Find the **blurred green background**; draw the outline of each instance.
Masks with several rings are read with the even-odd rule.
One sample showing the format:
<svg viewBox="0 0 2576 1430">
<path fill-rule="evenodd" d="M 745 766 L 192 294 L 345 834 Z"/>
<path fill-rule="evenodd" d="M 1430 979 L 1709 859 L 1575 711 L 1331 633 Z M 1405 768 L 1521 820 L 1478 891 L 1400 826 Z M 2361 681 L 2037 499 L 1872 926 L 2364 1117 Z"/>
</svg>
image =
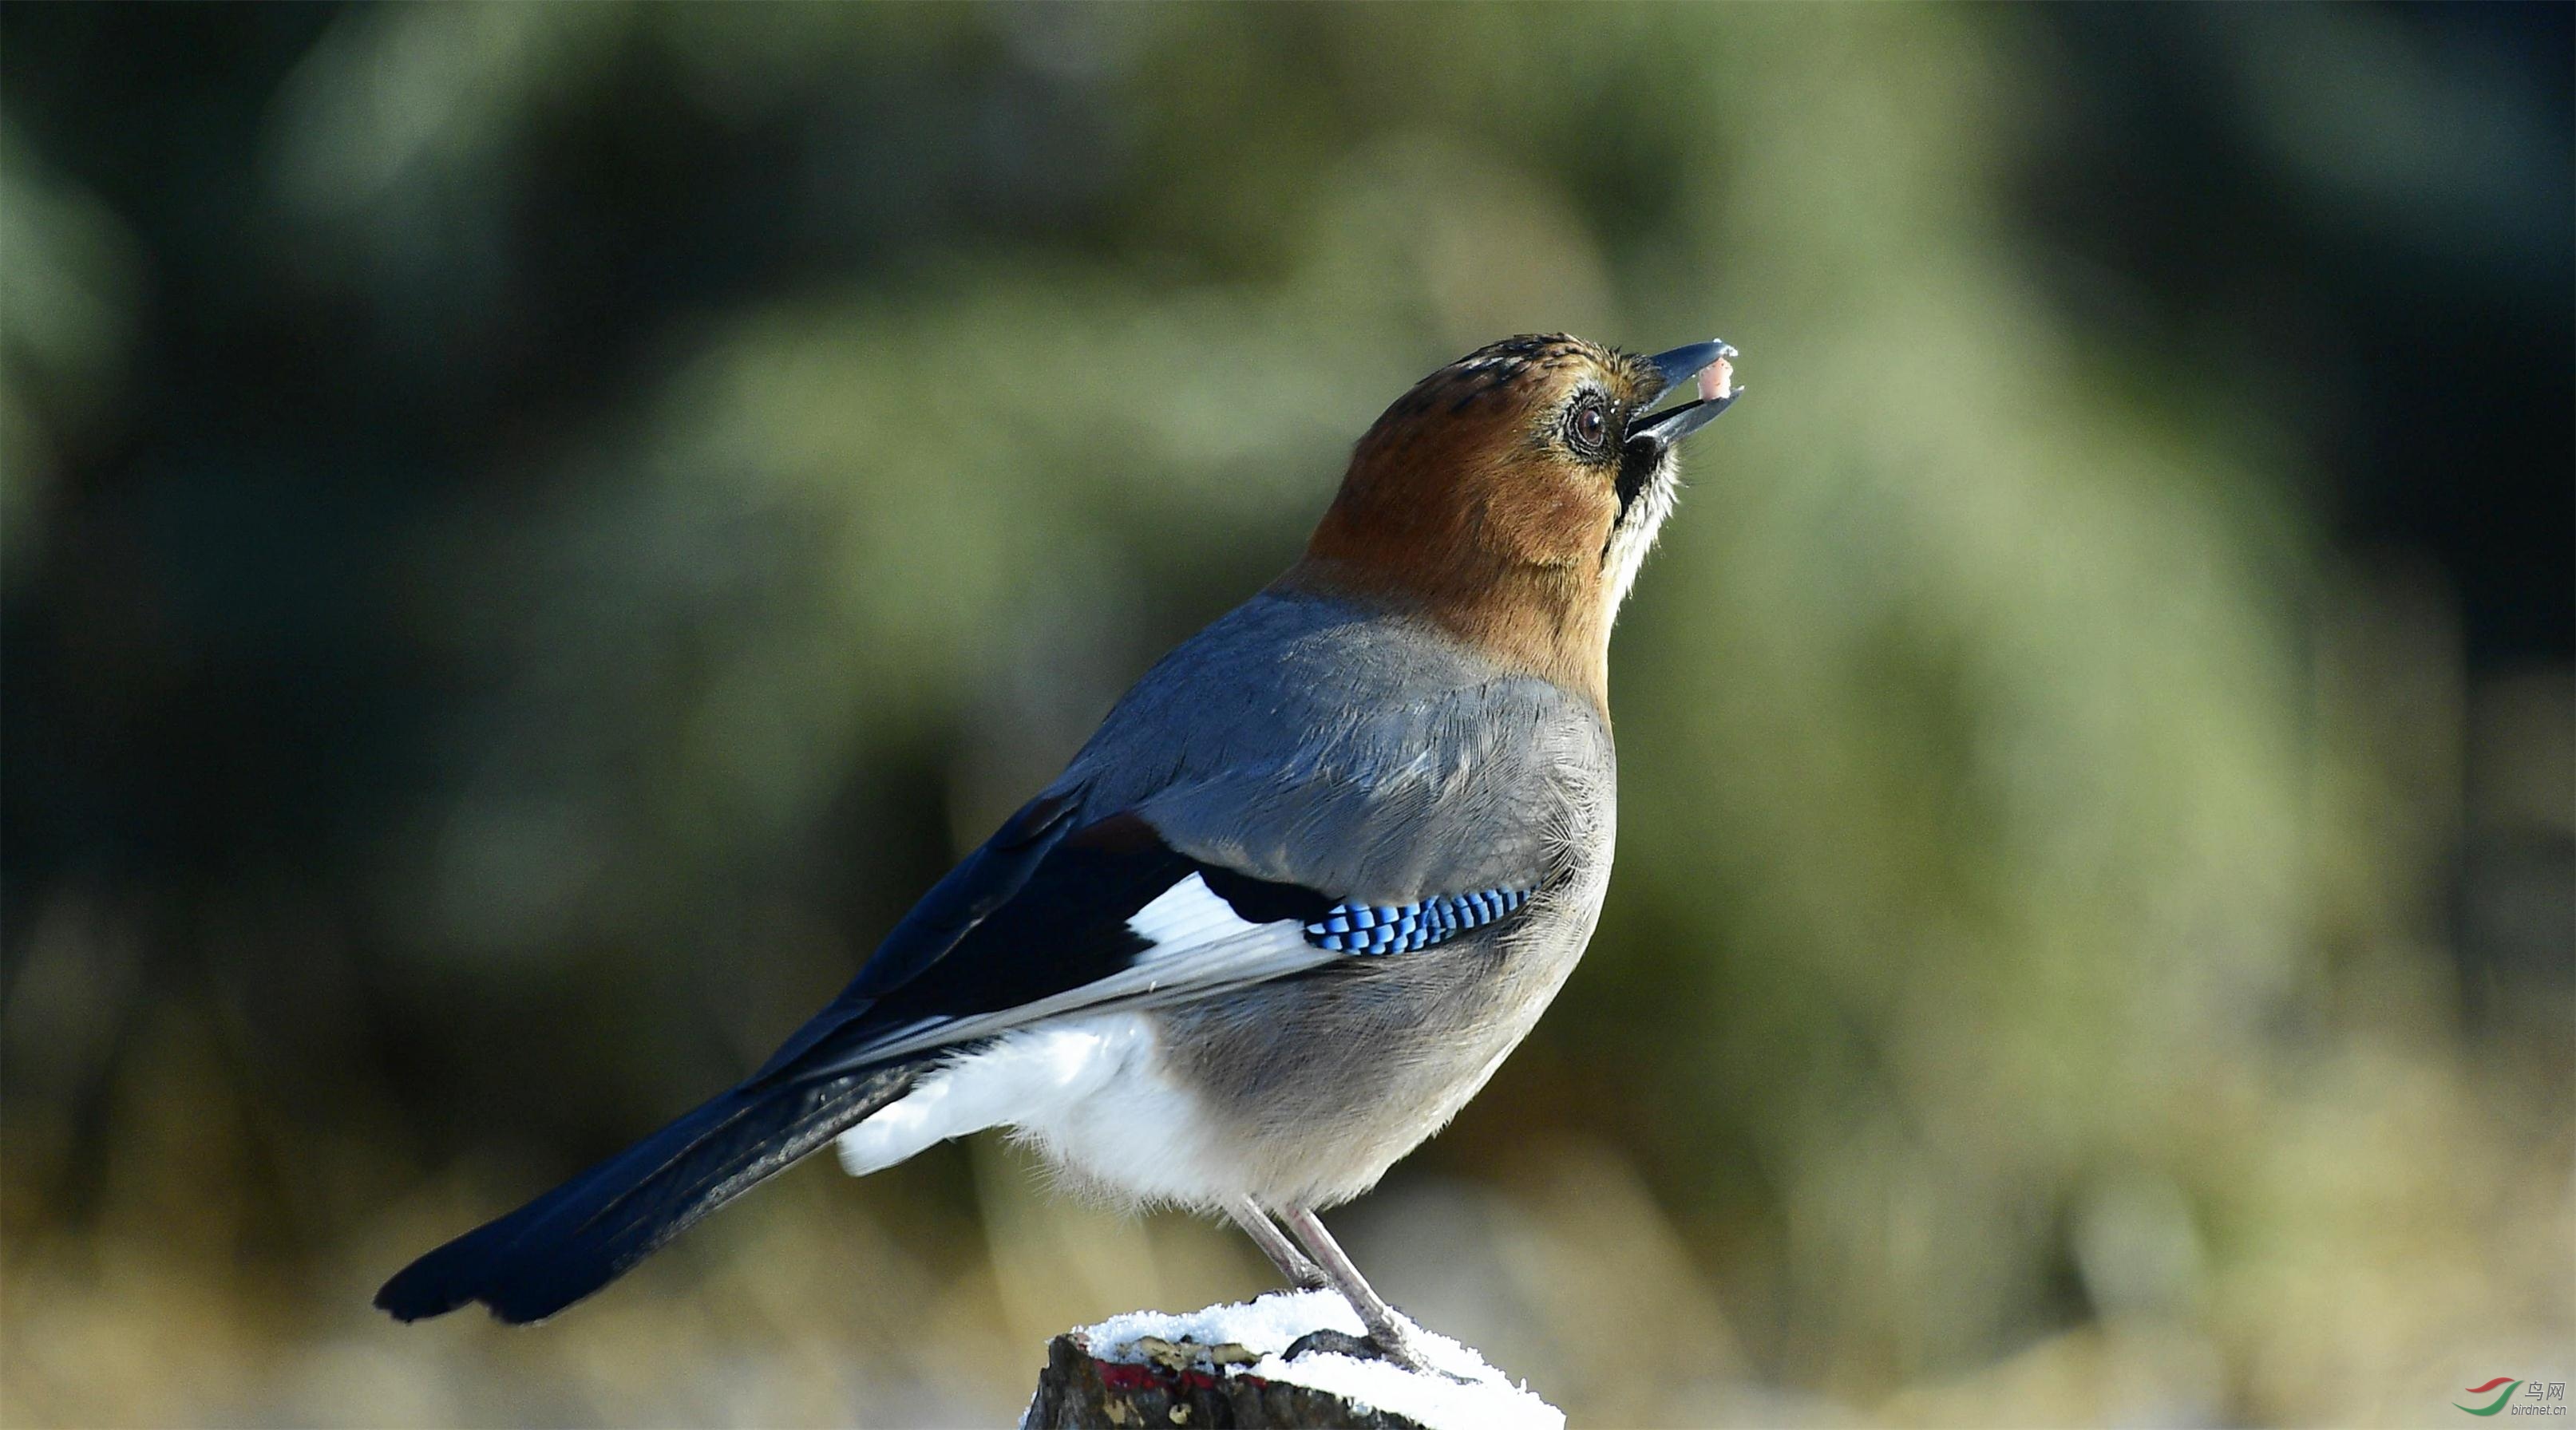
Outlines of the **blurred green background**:
<svg viewBox="0 0 2576 1430">
<path fill-rule="evenodd" d="M 1589 1425 L 2449 1423 L 2464 1385 L 2576 1378 L 2576 758 L 2569 8 L 10 6 L 0 13 L 5 831 L 0 834 L 0 1416 L 11 1424 L 999 1424 L 1017 1414 L 1053 1330 L 1138 1306 L 1187 1309 L 1267 1284 L 1237 1236 L 1179 1217 L 1126 1221 L 1051 1198 L 1021 1154 L 982 1138 L 863 1182 L 800 1167 L 552 1326 L 391 1325 L 366 1307 L 384 1274 L 729 1083 L 841 983 L 909 900 L 1058 766 L 1135 674 L 1292 560 L 1354 437 L 1416 375 L 1500 335 L 1563 328 L 1646 351 L 1722 333 L 1753 395 L 1690 451 L 1690 487 L 1616 643 L 1623 847 L 1600 938 L 1553 1013 L 1462 1120 L 1336 1221 L 1393 1300 L 1482 1348 Z"/>
</svg>

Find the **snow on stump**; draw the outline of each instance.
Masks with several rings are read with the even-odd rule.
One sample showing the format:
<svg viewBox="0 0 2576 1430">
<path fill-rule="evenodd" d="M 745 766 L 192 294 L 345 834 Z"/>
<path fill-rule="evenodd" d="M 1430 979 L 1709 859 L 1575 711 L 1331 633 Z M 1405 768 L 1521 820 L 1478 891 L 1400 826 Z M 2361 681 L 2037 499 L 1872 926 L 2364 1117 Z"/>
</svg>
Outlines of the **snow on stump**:
<svg viewBox="0 0 2576 1430">
<path fill-rule="evenodd" d="M 1385 1361 L 1321 1348 L 1317 1343 L 1347 1345 L 1364 1331 L 1349 1304 L 1333 1291 L 1284 1292 L 1184 1315 L 1136 1311 L 1056 1336 L 1021 1430 L 1095 1430 L 1099 1427 L 1352 1427 L 1356 1430 L 1563 1430 L 1564 1415 L 1493 1369 L 1475 1351 L 1434 1333 L 1422 1335 L 1423 1354 L 1449 1376 L 1412 1373 Z"/>
</svg>

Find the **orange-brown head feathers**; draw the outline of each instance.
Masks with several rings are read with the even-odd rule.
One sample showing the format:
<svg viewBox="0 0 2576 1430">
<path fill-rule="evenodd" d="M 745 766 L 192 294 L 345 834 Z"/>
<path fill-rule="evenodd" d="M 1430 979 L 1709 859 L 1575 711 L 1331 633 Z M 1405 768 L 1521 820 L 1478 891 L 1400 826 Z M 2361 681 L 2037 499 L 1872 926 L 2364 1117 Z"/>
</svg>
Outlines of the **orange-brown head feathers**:
<svg viewBox="0 0 2576 1430">
<path fill-rule="evenodd" d="M 1516 337 L 1490 346 L 1431 373 L 1391 406 L 1359 442 L 1341 488 L 1289 583 L 1391 601 L 1410 607 L 1512 666 L 1547 676 L 1606 703 L 1606 642 L 1616 610 L 1672 501 L 1672 441 L 1732 402 L 1724 343 L 1707 343 L 1648 358 L 1560 335 Z M 1670 390 L 1702 371 L 1704 401 L 1650 415 L 1649 409 Z"/>
</svg>

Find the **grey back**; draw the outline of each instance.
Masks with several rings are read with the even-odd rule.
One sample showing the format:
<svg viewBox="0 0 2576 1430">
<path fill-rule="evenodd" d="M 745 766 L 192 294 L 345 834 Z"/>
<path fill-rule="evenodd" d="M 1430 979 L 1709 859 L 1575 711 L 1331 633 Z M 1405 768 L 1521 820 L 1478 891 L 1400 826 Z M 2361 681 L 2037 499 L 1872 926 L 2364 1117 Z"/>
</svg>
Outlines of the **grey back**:
<svg viewBox="0 0 2576 1430">
<path fill-rule="evenodd" d="M 1609 838 L 1615 775 L 1610 729 L 1588 701 L 1538 677 L 1509 672 L 1420 619 L 1354 602 L 1297 593 L 1265 592 L 1211 625 L 1153 667 L 1121 701 L 1054 788 L 1081 787 L 1088 817 L 1136 808 L 1183 854 L 1340 897 L 1392 902 L 1488 887 L 1535 887 L 1572 867 Z"/>
</svg>

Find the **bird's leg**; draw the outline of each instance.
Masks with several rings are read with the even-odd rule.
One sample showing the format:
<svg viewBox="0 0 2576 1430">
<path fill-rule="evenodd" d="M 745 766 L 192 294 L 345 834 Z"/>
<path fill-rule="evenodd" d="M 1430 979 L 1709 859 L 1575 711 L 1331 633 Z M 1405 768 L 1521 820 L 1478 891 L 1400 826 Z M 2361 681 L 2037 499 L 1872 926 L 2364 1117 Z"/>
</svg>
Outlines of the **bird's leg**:
<svg viewBox="0 0 2576 1430">
<path fill-rule="evenodd" d="M 1227 1205 L 1227 1214 L 1293 1284 L 1303 1289 L 1328 1289 L 1333 1284 L 1320 1267 L 1303 1253 L 1257 1204 L 1248 1197 L 1240 1197 Z"/>
<path fill-rule="evenodd" d="M 1413 1371 L 1438 1374 L 1421 1352 L 1410 1324 L 1369 1286 L 1345 1251 L 1334 1241 L 1310 1207 L 1293 1206 L 1283 1209 L 1280 1218 L 1312 1255 L 1328 1284 L 1353 1306 L 1382 1355 L 1388 1360 Z"/>
</svg>

